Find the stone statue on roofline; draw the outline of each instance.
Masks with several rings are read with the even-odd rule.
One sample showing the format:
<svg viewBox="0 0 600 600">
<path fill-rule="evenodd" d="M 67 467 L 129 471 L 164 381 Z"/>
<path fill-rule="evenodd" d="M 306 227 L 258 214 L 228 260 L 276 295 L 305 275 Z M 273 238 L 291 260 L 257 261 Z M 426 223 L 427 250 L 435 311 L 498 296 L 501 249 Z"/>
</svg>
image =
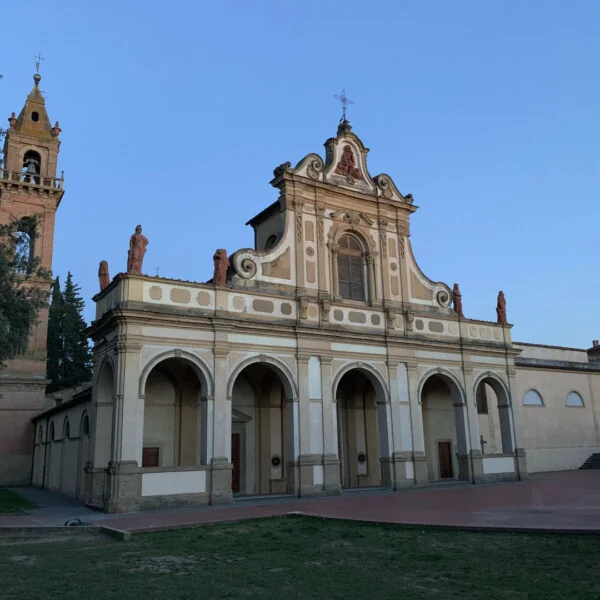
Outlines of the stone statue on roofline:
<svg viewBox="0 0 600 600">
<path fill-rule="evenodd" d="M 111 282 L 109 274 L 109 270 L 107 261 L 102 260 L 104 261 L 100 261 L 99 266 L 98 274 L 100 287 L 100 291 L 103 291 Z"/>
<path fill-rule="evenodd" d="M 507 319 L 506 306 L 506 302 L 505 297 L 503 291 L 500 291 L 498 295 L 496 311 L 497 313 L 497 323 L 503 325 L 507 325 L 508 323 Z"/>
<path fill-rule="evenodd" d="M 213 285 L 222 287 L 226 285 L 227 277 L 227 273 L 230 263 L 225 249 L 217 249 L 213 257 L 214 263 Z"/>
<path fill-rule="evenodd" d="M 462 305 L 462 296 L 460 292 L 459 286 L 456 282 L 453 287 L 452 294 L 453 307 L 456 314 L 460 317 L 464 317 Z"/>
<path fill-rule="evenodd" d="M 142 233 L 142 225 L 136 225 L 135 232 L 130 239 L 130 245 L 128 253 L 127 273 L 140 274 L 142 273 L 142 268 L 143 260 L 148 242 L 147 238 Z"/>
</svg>

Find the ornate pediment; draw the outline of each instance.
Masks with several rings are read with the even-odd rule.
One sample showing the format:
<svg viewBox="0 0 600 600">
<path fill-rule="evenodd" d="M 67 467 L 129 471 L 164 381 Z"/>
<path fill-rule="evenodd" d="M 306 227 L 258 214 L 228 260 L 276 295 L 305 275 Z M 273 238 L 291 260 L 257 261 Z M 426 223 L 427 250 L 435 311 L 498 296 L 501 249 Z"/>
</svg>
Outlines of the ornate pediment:
<svg viewBox="0 0 600 600">
<path fill-rule="evenodd" d="M 281 178 L 288 174 L 295 175 L 349 189 L 392 200 L 409 204 L 413 203 L 412 195 L 402 195 L 389 175 L 383 174 L 373 177 L 369 174 L 367 166 L 367 155 L 369 151 L 358 137 L 354 134 L 348 121 L 344 120 L 340 123 L 336 137 L 328 139 L 325 143 L 326 154 L 325 161 L 317 154 L 313 153 L 306 155 L 294 168 L 289 161 L 282 164 L 275 168 L 273 184 L 277 185 Z"/>
</svg>

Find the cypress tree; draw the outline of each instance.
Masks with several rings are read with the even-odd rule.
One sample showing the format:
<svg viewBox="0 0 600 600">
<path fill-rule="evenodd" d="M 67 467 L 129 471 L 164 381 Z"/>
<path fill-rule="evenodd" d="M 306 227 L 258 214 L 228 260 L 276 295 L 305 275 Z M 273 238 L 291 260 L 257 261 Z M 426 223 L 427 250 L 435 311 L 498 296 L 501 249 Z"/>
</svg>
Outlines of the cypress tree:
<svg viewBox="0 0 600 600">
<path fill-rule="evenodd" d="M 91 380 L 92 372 L 92 359 L 91 352 L 85 332 L 86 324 L 82 314 L 85 304 L 80 295 L 80 287 L 73 282 L 72 275 L 69 271 L 62 294 L 57 279 L 53 293 L 53 299 L 51 308 L 48 337 L 48 378 L 52 380 L 48 388 L 49 392 L 76 386 Z"/>
</svg>

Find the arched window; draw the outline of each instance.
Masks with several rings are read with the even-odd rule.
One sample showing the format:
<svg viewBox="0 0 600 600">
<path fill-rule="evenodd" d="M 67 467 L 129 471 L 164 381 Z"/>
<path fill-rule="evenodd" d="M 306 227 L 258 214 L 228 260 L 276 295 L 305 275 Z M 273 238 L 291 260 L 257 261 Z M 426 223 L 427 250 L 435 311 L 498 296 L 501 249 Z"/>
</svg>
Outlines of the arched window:
<svg viewBox="0 0 600 600">
<path fill-rule="evenodd" d="M 266 241 L 265 246 L 265 250 L 268 250 L 275 246 L 275 245 L 277 241 L 277 236 L 275 235 L 270 235 Z"/>
<path fill-rule="evenodd" d="M 49 438 L 48 440 L 49 442 L 53 442 L 55 438 L 55 431 L 54 422 L 52 422 L 50 426 L 49 434 Z"/>
<path fill-rule="evenodd" d="M 362 301 L 366 300 L 365 270 L 363 264 L 363 252 L 362 247 L 357 238 L 351 235 L 345 235 L 340 238 L 338 256 L 338 271 L 339 293 L 342 298 Z"/>
<path fill-rule="evenodd" d="M 87 415 L 83 418 L 81 435 L 84 436 L 89 436 L 90 432 L 89 425 L 89 419 Z"/>
<path fill-rule="evenodd" d="M 524 397 L 523 404 L 526 405 L 539 406 L 543 406 L 544 404 L 543 400 L 540 394 L 536 391 L 532 389 L 527 392 Z"/>
<path fill-rule="evenodd" d="M 37 440 L 38 444 L 41 444 L 43 441 L 43 427 L 41 424 L 38 429 L 38 436 Z"/>
<path fill-rule="evenodd" d="M 583 407 L 584 403 L 581 395 L 574 391 L 568 393 L 566 401 L 566 406 L 573 407 Z"/>
<path fill-rule="evenodd" d="M 70 426 L 68 417 L 65 417 L 65 419 L 63 429 L 63 439 L 68 439 L 70 436 Z"/>
<path fill-rule="evenodd" d="M 36 221 L 34 217 L 24 217 L 19 220 L 18 225 L 16 244 L 16 271 L 23 273 L 28 272 L 34 257 L 34 243 L 36 235 Z"/>
<path fill-rule="evenodd" d="M 22 168 L 23 174 L 23 181 L 27 183 L 33 183 L 38 184 L 40 183 L 41 163 L 41 157 L 39 153 L 33 150 L 29 150 L 24 155 Z"/>
</svg>

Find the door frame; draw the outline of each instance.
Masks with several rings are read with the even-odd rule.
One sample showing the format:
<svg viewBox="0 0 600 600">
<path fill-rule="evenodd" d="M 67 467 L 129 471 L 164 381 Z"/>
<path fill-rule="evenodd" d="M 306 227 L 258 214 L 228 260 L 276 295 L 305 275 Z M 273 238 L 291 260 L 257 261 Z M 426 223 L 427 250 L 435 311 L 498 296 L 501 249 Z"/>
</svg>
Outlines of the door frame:
<svg viewBox="0 0 600 600">
<path fill-rule="evenodd" d="M 246 494 L 246 440 L 245 423 L 241 422 L 233 422 L 232 425 L 231 435 L 236 434 L 240 436 L 239 449 L 239 464 L 240 490 L 236 493 Z"/>
<path fill-rule="evenodd" d="M 457 467 L 455 463 L 454 456 L 454 450 L 455 444 L 453 439 L 449 438 L 445 438 L 441 439 L 436 439 L 436 451 L 437 472 L 439 481 L 456 479 Z M 450 460 L 452 471 L 452 477 L 448 478 L 442 478 L 441 474 L 441 470 L 439 448 L 440 443 L 450 443 Z"/>
</svg>

